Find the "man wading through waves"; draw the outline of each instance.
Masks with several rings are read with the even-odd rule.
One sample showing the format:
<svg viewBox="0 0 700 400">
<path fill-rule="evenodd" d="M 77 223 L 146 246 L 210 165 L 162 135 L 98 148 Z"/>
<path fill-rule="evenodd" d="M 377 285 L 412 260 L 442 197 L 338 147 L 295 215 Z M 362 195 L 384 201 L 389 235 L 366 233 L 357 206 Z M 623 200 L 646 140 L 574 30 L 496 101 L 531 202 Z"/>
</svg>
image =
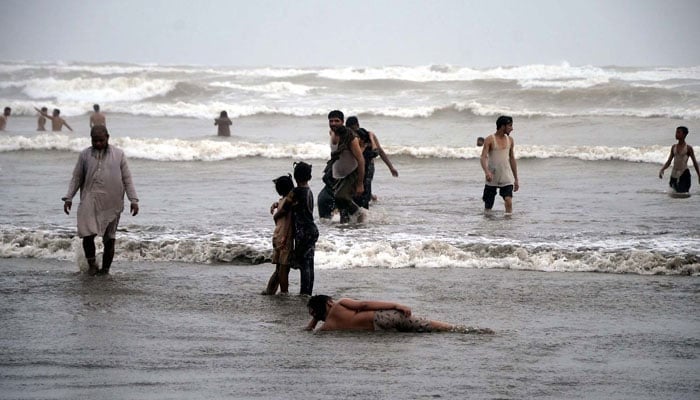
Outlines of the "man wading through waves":
<svg viewBox="0 0 700 400">
<path fill-rule="evenodd" d="M 64 212 L 69 215 L 72 205 L 72 199 L 80 188 L 80 201 L 77 220 L 78 234 L 83 240 L 82 245 L 89 265 L 88 274 L 93 275 L 99 274 L 104 275 L 108 274 L 113 259 L 115 246 L 115 237 L 120 217 L 124 207 L 124 193 L 131 202 L 130 209 L 133 216 L 139 213 L 138 199 L 126 159 L 122 150 L 108 144 L 109 136 L 106 126 L 96 125 L 91 130 L 91 140 L 92 146 L 85 149 L 80 153 L 67 193 L 62 199 L 64 203 Z M 94 240 L 97 235 L 103 236 L 104 249 L 102 267 L 101 271 L 96 262 L 96 252 Z"/>
<path fill-rule="evenodd" d="M 330 219 L 334 208 L 338 208 L 342 215 L 347 214 L 349 221 L 341 217 L 341 222 L 365 222 L 366 212 L 353 201 L 353 196 L 360 195 L 364 192 L 364 186 L 365 162 L 359 142 L 353 131 L 343 126 L 344 120 L 344 114 L 337 109 L 328 113 L 331 157 L 325 170 L 323 180 L 326 185 L 323 190 L 319 193 L 318 200 L 319 217 L 323 219 Z"/>
</svg>

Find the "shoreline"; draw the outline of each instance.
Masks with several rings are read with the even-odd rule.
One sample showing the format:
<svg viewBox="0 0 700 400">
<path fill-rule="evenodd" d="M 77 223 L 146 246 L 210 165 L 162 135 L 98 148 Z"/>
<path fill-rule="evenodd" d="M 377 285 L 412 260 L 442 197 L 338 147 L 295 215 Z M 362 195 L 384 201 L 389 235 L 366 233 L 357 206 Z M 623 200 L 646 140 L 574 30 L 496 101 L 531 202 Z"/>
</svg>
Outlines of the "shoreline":
<svg viewBox="0 0 700 400">
<path fill-rule="evenodd" d="M 700 280 L 686 277 L 577 273 L 538 273 L 529 271 L 462 269 L 353 269 L 317 271 L 314 294 L 395 301 L 411 306 L 415 315 L 448 322 L 495 329 L 496 335 L 434 334 L 408 334 L 385 332 L 333 332 L 314 334 L 302 330 L 309 318 L 303 296 L 259 296 L 273 266 L 209 265 L 182 263 L 116 262 L 111 277 L 80 276 L 73 263 L 31 259 L 1 259 L 0 264 L 0 293 L 4 326 L 1 335 L 0 389 L 5 398 L 113 398 L 117 392 L 125 398 L 259 398 L 320 399 L 352 396 L 382 398 L 504 398 L 690 398 L 700 393 L 700 384 L 695 378 L 700 366 L 700 316 L 696 315 Z M 298 273 L 291 271 L 290 292 L 298 290 Z"/>
</svg>

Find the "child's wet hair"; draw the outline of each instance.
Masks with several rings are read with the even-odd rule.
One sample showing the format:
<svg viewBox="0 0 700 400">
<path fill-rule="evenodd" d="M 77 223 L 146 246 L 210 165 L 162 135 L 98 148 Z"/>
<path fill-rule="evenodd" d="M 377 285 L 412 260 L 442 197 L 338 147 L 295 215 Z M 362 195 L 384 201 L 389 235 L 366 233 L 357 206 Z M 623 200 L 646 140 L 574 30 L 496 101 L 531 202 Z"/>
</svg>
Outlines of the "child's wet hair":
<svg viewBox="0 0 700 400">
<path fill-rule="evenodd" d="M 293 164 L 294 170 L 294 179 L 298 182 L 307 182 L 311 180 L 312 165 L 304 162 L 300 161 Z"/>
<path fill-rule="evenodd" d="M 328 301 L 332 299 L 330 296 L 324 295 L 316 295 L 311 297 L 307 303 L 307 307 L 309 308 L 312 313 L 312 315 L 316 320 L 325 321 L 327 312 L 326 306 Z"/>
<path fill-rule="evenodd" d="M 277 193 L 281 196 L 285 196 L 294 189 L 294 184 L 291 175 L 287 174 L 288 175 L 281 176 L 273 180 Z"/>
</svg>

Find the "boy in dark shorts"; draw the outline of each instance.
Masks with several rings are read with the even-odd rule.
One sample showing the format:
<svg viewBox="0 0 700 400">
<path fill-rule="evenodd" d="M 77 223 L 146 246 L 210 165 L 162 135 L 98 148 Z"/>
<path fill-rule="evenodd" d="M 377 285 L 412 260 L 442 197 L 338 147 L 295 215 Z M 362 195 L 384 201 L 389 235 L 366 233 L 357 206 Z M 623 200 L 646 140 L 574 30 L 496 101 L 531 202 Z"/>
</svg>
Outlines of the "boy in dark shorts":
<svg viewBox="0 0 700 400">
<path fill-rule="evenodd" d="M 667 161 L 659 172 L 659 179 L 663 178 L 664 170 L 668 168 L 673 161 L 673 166 L 669 183 L 670 187 L 677 193 L 688 193 L 691 185 L 691 175 L 687 164 L 689 159 L 691 160 L 698 176 L 699 183 L 700 181 L 700 170 L 697 163 L 692 146 L 686 143 L 685 140 L 689 132 L 687 127 L 681 126 L 676 129 L 675 138 L 679 143 L 672 145 L 670 153 Z"/>
<path fill-rule="evenodd" d="M 485 211 L 488 212 L 492 209 L 497 191 L 499 188 L 501 197 L 504 199 L 506 215 L 512 215 L 512 202 L 513 192 L 517 192 L 519 188 L 517 165 L 514 153 L 514 142 L 510 135 L 513 129 L 513 122 L 512 117 L 506 116 L 501 116 L 496 120 L 497 131 L 493 134 L 485 138 L 480 160 L 481 166 L 485 174 L 485 185 L 482 199 L 485 204 Z"/>
<path fill-rule="evenodd" d="M 300 294 L 311 296 L 312 294 L 314 279 L 314 264 L 315 246 L 319 233 L 313 217 L 314 200 L 313 194 L 308 183 L 311 178 L 312 165 L 303 162 L 296 162 L 294 165 L 294 178 L 298 186 L 293 189 L 293 200 L 291 207 L 294 223 L 294 247 L 292 255 L 293 259 L 292 263 L 300 269 Z"/>
</svg>

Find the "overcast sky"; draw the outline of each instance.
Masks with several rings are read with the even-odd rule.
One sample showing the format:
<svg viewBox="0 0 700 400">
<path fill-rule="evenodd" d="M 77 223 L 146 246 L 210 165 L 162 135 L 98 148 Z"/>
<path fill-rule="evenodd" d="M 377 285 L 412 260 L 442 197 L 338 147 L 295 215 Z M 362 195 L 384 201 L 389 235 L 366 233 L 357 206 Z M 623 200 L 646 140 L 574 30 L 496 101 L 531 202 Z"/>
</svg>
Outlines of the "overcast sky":
<svg viewBox="0 0 700 400">
<path fill-rule="evenodd" d="M 559 64 L 565 61 L 573 65 L 676 66 L 700 65 L 700 0 L 482 0 L 371 1 L 357 0 L 327 1 L 305 0 L 248 1 L 220 0 L 95 0 L 2 0 L 0 16 L 0 56 L 3 61 L 70 61 L 247 66 L 359 66 L 447 64 L 477 67 L 535 64 Z"/>
</svg>

